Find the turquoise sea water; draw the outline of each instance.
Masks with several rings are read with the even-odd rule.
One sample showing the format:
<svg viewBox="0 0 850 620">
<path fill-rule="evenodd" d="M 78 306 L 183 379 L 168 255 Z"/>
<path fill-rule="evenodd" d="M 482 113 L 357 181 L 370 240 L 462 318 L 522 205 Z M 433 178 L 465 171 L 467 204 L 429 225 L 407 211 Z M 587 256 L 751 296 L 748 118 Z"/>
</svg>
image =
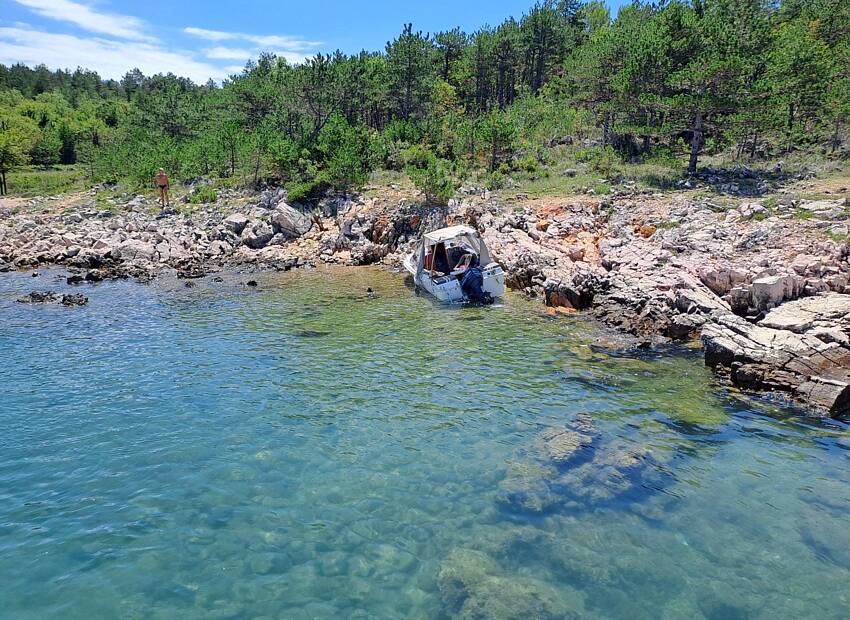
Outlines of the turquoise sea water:
<svg viewBox="0 0 850 620">
<path fill-rule="evenodd" d="M 843 424 L 808 421 L 776 406 L 718 389 L 696 352 L 674 351 L 637 358 L 596 346 L 605 336 L 580 318 L 545 319 L 536 304 L 512 296 L 499 308 L 447 309 L 412 294 L 399 275 L 367 270 L 299 272 L 261 278 L 257 290 L 239 285 L 246 277 L 197 284 L 110 282 L 81 289 L 92 301 L 84 308 L 20 305 L 13 299 L 33 289 L 65 289 L 55 275 L 0 274 L 0 618 L 847 618 L 850 614 L 850 432 Z M 551 462 L 545 436 L 561 426 L 591 438 L 570 461 Z"/>
</svg>

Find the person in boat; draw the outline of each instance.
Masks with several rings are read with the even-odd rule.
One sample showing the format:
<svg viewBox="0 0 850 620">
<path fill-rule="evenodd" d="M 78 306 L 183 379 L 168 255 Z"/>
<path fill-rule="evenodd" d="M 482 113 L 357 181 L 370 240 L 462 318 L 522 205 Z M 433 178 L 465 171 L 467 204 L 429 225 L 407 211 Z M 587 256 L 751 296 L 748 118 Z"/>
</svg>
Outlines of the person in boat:
<svg viewBox="0 0 850 620">
<path fill-rule="evenodd" d="M 160 168 L 157 174 L 154 178 L 154 184 L 159 190 L 159 195 L 162 208 L 164 209 L 168 206 L 170 206 L 169 191 L 170 184 L 169 179 L 163 168 Z"/>
</svg>

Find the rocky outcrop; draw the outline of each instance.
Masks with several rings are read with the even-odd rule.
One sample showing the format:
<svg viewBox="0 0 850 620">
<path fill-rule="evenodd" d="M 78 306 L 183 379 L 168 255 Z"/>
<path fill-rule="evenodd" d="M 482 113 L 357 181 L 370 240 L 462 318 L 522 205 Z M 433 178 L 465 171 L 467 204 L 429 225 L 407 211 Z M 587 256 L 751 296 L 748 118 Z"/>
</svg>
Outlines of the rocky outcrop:
<svg viewBox="0 0 850 620">
<path fill-rule="evenodd" d="M 282 201 L 281 196 L 276 192 L 264 196 L 260 203 L 252 206 L 250 198 L 232 206 L 212 205 L 196 208 L 184 214 L 172 210 L 158 212 L 144 196 L 125 197 L 124 201 L 115 201 L 111 210 L 98 210 L 86 194 L 63 198 L 52 211 L 45 209 L 40 201 L 33 199 L 30 212 L 27 208 L 9 209 L 0 220 L 0 266 L 24 268 L 53 264 L 66 266 L 73 270 L 98 270 L 106 277 L 152 277 L 164 269 L 191 270 L 205 266 L 213 268 L 231 264 L 305 264 L 315 254 L 312 222 L 308 217 Z M 256 253 L 270 246 L 280 248 L 261 256 Z M 303 245 L 295 250 L 283 247 L 292 242 Z M 70 277 L 84 277 L 76 273 Z"/>
<path fill-rule="evenodd" d="M 788 394 L 803 403 L 812 406 L 814 411 L 828 412 L 831 416 L 843 416 L 850 413 L 850 295 L 832 294 L 790 302 L 772 311 L 758 323 L 752 323 L 731 314 L 717 315 L 703 328 L 702 339 L 705 347 L 706 363 L 727 372 L 733 384 L 743 388 L 776 391 Z"/>
<path fill-rule="evenodd" d="M 709 363 L 728 374 L 736 385 L 753 390 L 779 391 L 819 413 L 845 414 L 841 345 L 842 333 L 850 333 L 850 324 L 833 315 L 849 291 L 850 271 L 847 242 L 826 238 L 821 231 L 833 223 L 795 217 L 801 209 L 827 217 L 846 217 L 846 208 L 838 202 L 782 204 L 772 211 L 758 203 L 747 202 L 731 210 L 712 204 L 709 200 L 676 198 L 669 200 L 623 201 L 619 204 L 555 201 L 508 211 L 485 211 L 479 222 L 492 253 L 507 270 L 509 283 L 557 309 L 585 310 L 608 325 L 641 338 L 666 337 L 682 341 L 704 335 Z M 711 351 L 733 349 L 729 363 L 717 364 Z M 798 331 L 807 323 L 817 324 L 819 337 Z M 829 292 L 830 303 L 806 301 Z M 735 341 L 737 346 L 719 347 L 728 340 Z"/>
</svg>

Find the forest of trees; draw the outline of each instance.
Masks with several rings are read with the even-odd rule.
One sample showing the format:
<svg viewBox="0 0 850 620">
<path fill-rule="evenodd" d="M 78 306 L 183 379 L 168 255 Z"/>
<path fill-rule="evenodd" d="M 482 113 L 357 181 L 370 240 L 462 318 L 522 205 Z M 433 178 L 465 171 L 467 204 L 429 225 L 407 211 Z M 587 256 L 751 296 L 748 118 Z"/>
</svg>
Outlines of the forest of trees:
<svg viewBox="0 0 850 620">
<path fill-rule="evenodd" d="M 702 154 L 724 152 L 746 159 L 776 157 L 793 150 L 816 150 L 828 156 L 842 156 L 850 110 L 850 0 L 677 0 L 624 5 L 614 18 L 601 1 L 547 0 L 532 6 L 524 16 L 468 34 L 458 29 L 429 35 L 408 26 L 380 52 L 319 54 L 298 66 L 265 54 L 223 84 L 198 85 L 168 73 L 148 77 L 134 69 L 117 82 L 80 68 L 74 72 L 0 65 L 0 191 L 5 190 L 5 173 L 20 165 L 80 164 L 93 181 L 122 181 L 143 185 L 160 165 L 178 179 L 239 177 L 244 183 L 283 183 L 293 200 L 305 200 L 363 184 L 373 169 L 405 170 L 433 200 L 445 199 L 471 170 L 485 170 L 495 178 L 537 157 L 550 144 L 573 140 L 630 162 L 660 151 L 680 157 L 683 172 L 696 172 Z"/>
</svg>

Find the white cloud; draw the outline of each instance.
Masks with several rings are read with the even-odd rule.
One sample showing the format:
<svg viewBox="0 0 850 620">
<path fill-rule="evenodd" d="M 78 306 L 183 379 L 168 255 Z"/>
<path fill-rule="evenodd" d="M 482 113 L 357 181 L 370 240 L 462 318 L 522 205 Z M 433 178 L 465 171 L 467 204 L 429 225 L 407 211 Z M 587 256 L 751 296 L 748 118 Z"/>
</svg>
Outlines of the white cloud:
<svg viewBox="0 0 850 620">
<path fill-rule="evenodd" d="M 44 64 L 53 69 L 66 68 L 74 69 L 79 66 L 97 71 L 102 77 L 118 79 L 131 69 L 137 67 L 147 75 L 171 72 L 179 76 L 185 76 L 200 84 L 211 78 L 218 80 L 228 77 L 231 72 L 215 65 L 193 59 L 191 52 L 166 50 L 161 47 L 144 42 L 115 41 L 97 38 L 83 38 L 72 35 L 51 33 L 27 27 L 0 27 L 0 63 L 11 64 L 18 62 L 30 65 Z"/>
<path fill-rule="evenodd" d="M 308 41 L 294 37 L 270 35 L 271 36 L 242 35 L 242 38 L 253 42 L 262 47 L 278 47 L 293 51 L 305 51 L 316 47 L 322 44 L 321 42 Z"/>
<path fill-rule="evenodd" d="M 302 62 L 306 57 L 305 53 L 322 45 L 322 42 L 306 40 L 298 37 L 277 35 L 258 35 L 236 32 L 230 32 L 191 27 L 185 27 L 183 33 L 212 42 L 235 41 L 245 41 L 255 44 L 250 51 L 253 56 L 257 56 L 261 51 L 271 51 L 277 55 L 285 58 L 290 62 Z"/>
<path fill-rule="evenodd" d="M 255 54 L 250 50 L 237 48 L 233 48 L 221 46 L 218 46 L 205 50 L 204 53 L 207 58 L 221 60 L 248 60 Z"/>
<path fill-rule="evenodd" d="M 86 5 L 68 0 L 13 0 L 43 17 L 59 21 L 71 23 L 87 31 L 122 39 L 153 42 L 155 38 L 145 34 L 146 26 L 145 21 L 133 16 L 123 15 L 100 12 Z"/>
<path fill-rule="evenodd" d="M 187 27 L 183 29 L 186 34 L 211 41 L 220 41 L 238 39 L 240 37 L 234 33 L 210 30 L 192 27 Z"/>
</svg>

